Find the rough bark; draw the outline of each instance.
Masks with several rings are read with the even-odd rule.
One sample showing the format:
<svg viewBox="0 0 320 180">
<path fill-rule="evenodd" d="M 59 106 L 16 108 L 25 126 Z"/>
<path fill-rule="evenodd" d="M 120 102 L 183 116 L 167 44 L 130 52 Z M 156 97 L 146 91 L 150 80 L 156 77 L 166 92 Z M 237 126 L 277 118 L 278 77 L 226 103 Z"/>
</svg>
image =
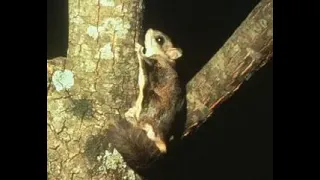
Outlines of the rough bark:
<svg viewBox="0 0 320 180">
<path fill-rule="evenodd" d="M 134 45 L 140 31 L 141 0 L 69 0 L 69 33 L 68 54 L 67 58 L 58 58 L 48 61 L 48 80 L 47 111 L 48 115 L 47 124 L 47 135 L 48 147 L 47 151 L 48 161 L 48 179 L 68 180 L 73 179 L 123 179 L 136 179 L 135 174 L 129 169 L 125 167 L 120 155 L 99 138 L 108 125 L 119 118 L 129 108 L 135 100 L 137 92 L 136 86 L 138 65 L 134 50 Z"/>
<path fill-rule="evenodd" d="M 247 80 L 257 71 L 267 63 L 273 56 L 273 0 L 262 0 L 252 11 L 219 51 L 218 51 L 193 79 L 187 84 L 187 121 L 184 136 L 188 135 L 193 130 L 200 126 L 213 112 L 214 108 L 230 97 L 234 92 L 238 90 L 242 83 Z"/>
<path fill-rule="evenodd" d="M 134 50 L 134 44 L 140 31 L 141 0 L 124 0 L 120 1 L 112 0 L 69 0 L 69 37 L 68 58 L 61 57 L 48 61 L 47 132 L 48 179 L 131 179 L 140 179 L 125 164 L 119 154 L 108 143 L 104 142 L 103 133 L 109 124 L 123 116 L 124 112 L 131 107 L 137 96 L 137 75 L 138 65 Z M 193 127 L 197 127 L 213 112 L 213 108 L 231 95 L 249 75 L 263 66 L 272 57 L 272 0 L 262 0 L 226 43 L 207 64 L 189 83 L 187 87 L 188 117 L 185 134 L 186 136 Z"/>
</svg>

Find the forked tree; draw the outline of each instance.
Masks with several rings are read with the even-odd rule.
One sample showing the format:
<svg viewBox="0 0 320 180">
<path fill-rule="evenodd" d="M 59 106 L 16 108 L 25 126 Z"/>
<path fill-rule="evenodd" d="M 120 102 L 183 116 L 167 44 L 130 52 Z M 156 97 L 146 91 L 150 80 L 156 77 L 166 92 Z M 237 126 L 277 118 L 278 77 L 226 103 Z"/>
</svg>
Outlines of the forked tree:
<svg viewBox="0 0 320 180">
<path fill-rule="evenodd" d="M 48 180 L 59 179 L 63 180 L 76 179 L 134 179 L 139 178 L 131 169 L 126 166 L 120 154 L 109 144 L 104 142 L 103 134 L 109 124 L 120 119 L 136 99 L 137 95 L 138 62 L 135 50 L 135 44 L 141 34 L 141 19 L 143 15 L 143 0 L 124 0 L 120 1 L 114 0 L 69 0 L 69 40 L 67 57 L 58 57 L 47 61 L 47 134 Z M 273 0 L 262 0 L 258 4 L 224 44 L 206 64 L 188 83 L 186 87 L 187 108 L 186 121 L 182 138 L 189 136 L 196 129 L 200 127 L 213 112 L 215 108 L 231 96 L 240 88 L 241 84 L 273 58 Z"/>
</svg>

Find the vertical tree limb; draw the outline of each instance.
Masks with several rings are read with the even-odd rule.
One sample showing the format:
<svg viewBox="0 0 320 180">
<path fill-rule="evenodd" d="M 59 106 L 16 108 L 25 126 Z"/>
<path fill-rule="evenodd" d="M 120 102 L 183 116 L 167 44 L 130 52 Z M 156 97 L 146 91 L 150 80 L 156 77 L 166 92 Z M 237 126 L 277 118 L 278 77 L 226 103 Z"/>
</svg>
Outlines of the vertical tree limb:
<svg viewBox="0 0 320 180">
<path fill-rule="evenodd" d="M 63 180 L 78 179 L 118 179 L 122 177 L 134 179 L 135 175 L 130 169 L 126 168 L 120 155 L 100 137 L 109 124 L 119 119 L 135 100 L 137 91 L 136 85 L 138 65 L 135 54 L 134 45 L 139 36 L 142 0 L 69 0 L 69 38 L 67 58 L 56 58 L 48 62 L 48 116 L 47 125 L 48 133 L 47 137 L 48 143 L 48 179 L 59 179 Z"/>
</svg>

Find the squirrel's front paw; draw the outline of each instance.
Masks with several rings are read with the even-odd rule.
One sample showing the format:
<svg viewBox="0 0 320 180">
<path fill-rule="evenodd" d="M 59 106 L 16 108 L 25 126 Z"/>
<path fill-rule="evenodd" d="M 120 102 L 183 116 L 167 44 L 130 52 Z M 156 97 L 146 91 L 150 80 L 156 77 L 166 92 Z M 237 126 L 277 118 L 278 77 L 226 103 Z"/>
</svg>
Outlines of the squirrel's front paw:
<svg viewBox="0 0 320 180">
<path fill-rule="evenodd" d="M 129 121 L 133 121 L 135 119 L 135 115 L 136 109 L 137 108 L 133 107 L 131 108 L 124 114 L 125 118 Z"/>
<path fill-rule="evenodd" d="M 143 50 L 143 46 L 141 44 L 137 43 L 135 43 L 135 51 L 139 52 L 139 50 L 140 52 L 142 48 Z"/>
</svg>

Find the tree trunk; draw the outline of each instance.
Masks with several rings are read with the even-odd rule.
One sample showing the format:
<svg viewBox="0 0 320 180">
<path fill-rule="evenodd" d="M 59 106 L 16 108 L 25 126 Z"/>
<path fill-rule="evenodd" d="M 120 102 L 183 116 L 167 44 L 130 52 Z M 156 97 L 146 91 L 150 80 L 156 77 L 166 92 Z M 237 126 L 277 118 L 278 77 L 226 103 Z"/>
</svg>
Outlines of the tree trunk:
<svg viewBox="0 0 320 180">
<path fill-rule="evenodd" d="M 63 180 L 78 179 L 120 179 L 125 176 L 129 179 L 134 179 L 135 174 L 125 167 L 120 155 L 106 144 L 96 141 L 96 137 L 114 121 L 124 114 L 125 110 L 129 109 L 135 100 L 137 92 L 137 78 L 138 66 L 134 46 L 140 32 L 141 0 L 125 0 L 121 1 L 105 0 L 69 0 L 69 33 L 68 54 L 67 58 L 58 58 L 48 61 L 48 84 L 47 107 L 48 117 L 47 121 L 48 161 L 48 179 L 59 179 Z"/>
<path fill-rule="evenodd" d="M 69 0 L 69 45 L 67 58 L 59 57 L 48 61 L 47 132 L 48 179 L 113 179 L 139 179 L 132 170 L 126 167 L 120 155 L 109 144 L 104 141 L 103 133 L 109 124 L 123 116 L 125 111 L 131 107 L 137 96 L 137 81 L 138 65 L 134 49 L 134 44 L 138 38 L 140 30 L 140 20 L 142 13 L 142 0 L 125 0 L 121 2 L 109 0 L 94 1 L 90 0 Z M 272 18 L 272 0 L 262 0 L 226 43 L 197 75 L 188 83 L 187 90 L 188 115 L 184 135 L 189 134 L 194 127 L 198 127 L 212 113 L 214 108 L 238 89 L 244 80 L 255 71 L 262 67 L 272 56 L 273 37 L 272 32 L 273 25 Z"/>
</svg>

